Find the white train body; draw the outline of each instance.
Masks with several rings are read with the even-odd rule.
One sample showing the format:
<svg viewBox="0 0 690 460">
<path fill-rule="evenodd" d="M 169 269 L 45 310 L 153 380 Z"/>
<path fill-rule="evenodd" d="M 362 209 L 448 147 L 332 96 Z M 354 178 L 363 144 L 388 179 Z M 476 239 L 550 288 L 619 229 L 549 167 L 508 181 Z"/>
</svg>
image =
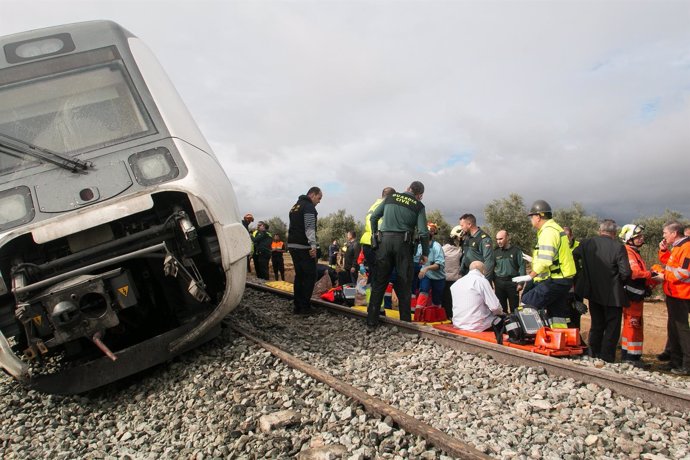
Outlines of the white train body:
<svg viewBox="0 0 690 460">
<path fill-rule="evenodd" d="M 0 38 L 0 287 L 0 365 L 16 379 L 47 392 L 78 393 L 152 366 L 216 335 L 221 320 L 239 303 L 244 287 L 250 240 L 242 223 L 232 185 L 161 66 L 143 42 L 113 22 L 99 21 L 48 28 Z"/>
</svg>

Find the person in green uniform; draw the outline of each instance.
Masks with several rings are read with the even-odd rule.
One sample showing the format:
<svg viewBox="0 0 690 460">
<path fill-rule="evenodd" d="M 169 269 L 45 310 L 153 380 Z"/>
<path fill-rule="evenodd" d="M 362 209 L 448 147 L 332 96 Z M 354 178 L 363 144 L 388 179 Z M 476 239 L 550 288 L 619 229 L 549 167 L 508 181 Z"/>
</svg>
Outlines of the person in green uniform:
<svg viewBox="0 0 690 460">
<path fill-rule="evenodd" d="M 505 230 L 500 230 L 496 235 L 496 239 L 497 245 L 494 250 L 495 262 L 494 274 L 495 292 L 505 313 L 513 312 L 517 309 L 519 300 L 519 292 L 523 287 L 512 281 L 513 277 L 526 275 L 526 270 L 523 255 L 523 251 L 519 248 L 510 244 L 510 234 Z"/>
<path fill-rule="evenodd" d="M 485 269 L 485 276 L 489 281 L 493 281 L 495 260 L 492 240 L 476 223 L 476 217 L 472 214 L 463 214 L 458 221 L 461 228 L 467 236 L 463 239 L 463 257 L 461 263 L 461 273 L 463 276 L 468 273 L 470 264 L 475 261 L 480 261 L 484 263 Z"/>
<path fill-rule="evenodd" d="M 399 300 L 400 320 L 411 322 L 411 290 L 413 271 L 414 231 L 418 231 L 422 249 L 421 264 L 426 263 L 429 254 L 427 220 L 424 206 L 421 201 L 424 191 L 424 185 L 418 181 L 413 181 L 404 193 L 392 193 L 374 210 L 370 217 L 372 233 L 372 248 L 376 250 L 376 270 L 368 307 L 367 324 L 370 330 L 375 329 L 379 321 L 379 309 L 392 272 L 396 268 L 397 274 L 394 288 Z M 376 238 L 380 234 L 380 241 Z"/>
</svg>

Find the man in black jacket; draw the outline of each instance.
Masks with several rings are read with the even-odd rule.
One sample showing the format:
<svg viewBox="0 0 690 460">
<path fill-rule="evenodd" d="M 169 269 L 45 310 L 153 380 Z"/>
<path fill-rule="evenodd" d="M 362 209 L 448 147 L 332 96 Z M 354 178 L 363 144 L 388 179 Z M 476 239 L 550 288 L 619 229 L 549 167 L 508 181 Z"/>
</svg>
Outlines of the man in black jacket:
<svg viewBox="0 0 690 460">
<path fill-rule="evenodd" d="M 291 209 L 289 215 L 288 249 L 292 259 L 295 271 L 294 288 L 294 314 L 307 314 L 311 313 L 310 301 L 316 280 L 317 244 L 316 234 L 317 226 L 317 212 L 315 207 L 322 200 L 322 193 L 319 187 L 311 187 L 306 195 L 301 195 Z"/>
<path fill-rule="evenodd" d="M 268 231 L 270 225 L 260 220 L 257 225 L 257 229 L 250 235 L 254 246 L 254 250 L 253 259 L 257 277 L 261 279 L 268 280 L 269 278 L 269 265 L 271 254 L 271 248 L 272 236 Z"/>
<path fill-rule="evenodd" d="M 622 309 L 629 304 L 623 287 L 627 279 L 631 278 L 631 271 L 625 248 L 616 238 L 617 226 L 614 220 L 605 220 L 600 224 L 598 236 L 583 241 L 573 252 L 574 257 L 581 260 L 582 273 L 578 272 L 578 281 L 576 285 L 576 294 L 582 298 L 588 298 L 591 318 L 591 324 L 589 336 L 589 346 L 593 356 L 608 362 L 614 362 L 617 343 L 620 337 Z"/>
<path fill-rule="evenodd" d="M 347 279 L 346 283 L 356 283 L 358 275 L 358 265 L 357 261 L 360 251 L 360 245 L 356 237 L 356 231 L 347 231 L 347 239 L 344 257 L 344 271 L 346 275 L 345 279 Z"/>
</svg>

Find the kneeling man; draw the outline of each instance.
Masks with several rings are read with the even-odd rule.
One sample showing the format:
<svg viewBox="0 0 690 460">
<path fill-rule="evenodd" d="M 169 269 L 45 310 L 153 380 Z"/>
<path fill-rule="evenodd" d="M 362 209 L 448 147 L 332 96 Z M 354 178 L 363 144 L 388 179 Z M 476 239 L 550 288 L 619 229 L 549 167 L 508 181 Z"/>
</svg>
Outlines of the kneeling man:
<svg viewBox="0 0 690 460">
<path fill-rule="evenodd" d="M 480 261 L 475 261 L 470 264 L 468 274 L 456 281 L 451 287 L 453 311 L 452 323 L 457 328 L 469 331 L 478 332 L 490 330 L 495 318 L 503 313 L 501 305 L 484 273 L 485 269 L 484 264 Z"/>
</svg>

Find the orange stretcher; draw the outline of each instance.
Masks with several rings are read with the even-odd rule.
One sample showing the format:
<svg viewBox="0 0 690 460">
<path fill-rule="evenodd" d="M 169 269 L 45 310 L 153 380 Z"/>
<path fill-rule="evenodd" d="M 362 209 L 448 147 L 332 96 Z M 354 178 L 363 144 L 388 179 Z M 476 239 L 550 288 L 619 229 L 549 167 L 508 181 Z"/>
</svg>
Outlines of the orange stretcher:
<svg viewBox="0 0 690 460">
<path fill-rule="evenodd" d="M 561 329 L 553 329 L 546 327 L 542 327 L 537 333 L 534 344 L 521 345 L 509 342 L 507 333 L 503 335 L 503 345 L 513 348 L 519 349 L 548 356 L 570 356 L 583 355 L 585 348 L 581 343 L 580 338 L 579 329 L 575 328 Z M 495 334 L 491 331 L 487 332 L 472 332 L 459 329 L 451 324 L 437 324 L 432 326 L 439 330 L 492 343 L 497 343 Z"/>
</svg>

